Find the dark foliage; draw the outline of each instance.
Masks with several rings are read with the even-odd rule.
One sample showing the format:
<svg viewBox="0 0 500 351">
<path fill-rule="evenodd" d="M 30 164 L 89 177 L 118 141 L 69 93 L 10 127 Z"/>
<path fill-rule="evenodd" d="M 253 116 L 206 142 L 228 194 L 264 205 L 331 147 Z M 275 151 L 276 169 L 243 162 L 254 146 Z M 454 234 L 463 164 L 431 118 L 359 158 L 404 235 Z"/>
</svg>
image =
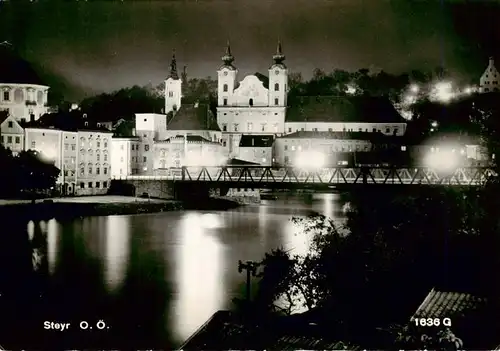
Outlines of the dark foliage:
<svg viewBox="0 0 500 351">
<path fill-rule="evenodd" d="M 37 152 L 32 150 L 24 151 L 14 156 L 10 150 L 0 146 L 0 164 L 9 172 L 2 172 L 0 175 L 0 196 L 3 198 L 23 196 L 29 196 L 44 193 L 46 193 L 54 187 L 60 172 L 60 170 L 52 164 L 44 161 Z"/>
</svg>

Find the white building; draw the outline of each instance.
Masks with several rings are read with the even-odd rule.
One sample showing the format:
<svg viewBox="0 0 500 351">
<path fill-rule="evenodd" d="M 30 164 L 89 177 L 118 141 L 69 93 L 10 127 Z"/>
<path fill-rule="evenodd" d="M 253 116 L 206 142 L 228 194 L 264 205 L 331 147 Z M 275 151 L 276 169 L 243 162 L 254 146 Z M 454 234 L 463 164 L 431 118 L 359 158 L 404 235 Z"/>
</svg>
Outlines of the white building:
<svg viewBox="0 0 500 351">
<path fill-rule="evenodd" d="M 3 146 L 10 149 L 14 154 L 18 154 L 20 152 L 24 150 L 24 130 L 22 127 L 14 117 L 8 114 L 2 122 L 0 119 L 0 141 Z"/>
<path fill-rule="evenodd" d="M 43 83 L 35 72 L 28 63 L 19 57 L 8 47 L 0 46 L 0 110 L 5 110 L 18 121 L 34 119 L 37 119 L 48 111 L 48 93 L 49 87 Z"/>
<path fill-rule="evenodd" d="M 173 116 L 168 123 L 166 132 L 167 138 L 174 137 L 178 135 L 197 135 L 212 142 L 221 143 L 222 138 L 222 134 L 212 113 L 210 110 L 208 105 L 196 103 L 193 105 L 184 105 Z"/>
<path fill-rule="evenodd" d="M 166 139 L 166 134 L 167 116 L 163 114 L 145 113 L 140 114 L 136 114 L 136 135 L 139 139 L 140 143 L 137 155 L 138 170 L 139 174 L 145 175 L 152 174 L 153 170 L 153 145 L 155 141 Z"/>
<path fill-rule="evenodd" d="M 139 155 L 143 153 L 139 152 L 142 144 L 138 137 L 130 136 L 132 137 L 113 137 L 111 143 L 111 176 L 116 177 L 139 174 L 141 160 Z"/>
<path fill-rule="evenodd" d="M 169 168 L 179 168 L 185 166 L 195 167 L 208 166 L 214 166 L 220 164 L 223 157 L 222 151 L 222 147 L 220 143 L 209 140 L 197 135 L 179 135 L 163 141 L 156 142 L 154 145 L 154 166 L 155 174 L 160 175 L 168 173 Z"/>
<path fill-rule="evenodd" d="M 494 58 L 490 56 L 488 66 L 480 78 L 480 92 L 491 92 L 495 91 L 498 92 L 500 88 L 499 82 L 500 80 L 500 75 L 494 63 Z"/>
<path fill-rule="evenodd" d="M 288 108 L 285 125 L 285 133 L 294 133 L 300 131 L 343 132 L 376 132 L 391 135 L 401 136 L 405 134 L 407 124 L 405 119 L 399 114 L 391 103 L 386 99 L 374 97 L 353 97 L 320 96 L 316 97 L 303 97 L 294 105 Z"/>
<path fill-rule="evenodd" d="M 271 166 L 273 163 L 273 150 L 274 136 L 270 135 L 243 135 L 240 140 L 239 149 L 237 152 L 239 156 L 238 155 L 238 159 L 245 161 L 250 162 L 264 166 Z"/>
<path fill-rule="evenodd" d="M 62 185 L 64 194 L 93 195 L 106 194 L 109 186 L 111 177 L 110 164 L 111 133 L 103 129 L 80 129 L 76 131 L 66 131 L 54 128 L 44 127 L 26 127 L 25 131 L 25 149 L 38 151 L 46 160 L 54 162 L 55 166 L 61 170 L 57 183 Z"/>
<path fill-rule="evenodd" d="M 269 74 L 268 81 L 255 75 L 249 75 L 245 77 L 238 84 L 237 75 L 239 70 L 233 65 L 234 59 L 228 42 L 226 53 L 222 58 L 223 64 L 218 71 L 218 96 L 217 119 L 218 124 L 223 133 L 223 144 L 226 148 L 226 154 L 230 157 L 238 157 L 237 151 L 242 134 L 257 134 L 280 135 L 284 133 L 284 126 L 287 102 L 288 80 L 288 70 L 284 63 L 285 57 L 282 52 L 281 43 L 278 43 L 277 52 L 273 57 L 274 62 L 268 69 Z"/>
<path fill-rule="evenodd" d="M 167 114 L 170 112 L 175 112 L 180 109 L 181 105 L 182 95 L 182 91 L 181 87 L 182 85 L 182 81 L 179 76 L 177 70 L 176 58 L 174 52 L 172 59 L 170 67 L 170 71 L 169 75 L 165 81 L 165 108 L 164 113 Z"/>
</svg>

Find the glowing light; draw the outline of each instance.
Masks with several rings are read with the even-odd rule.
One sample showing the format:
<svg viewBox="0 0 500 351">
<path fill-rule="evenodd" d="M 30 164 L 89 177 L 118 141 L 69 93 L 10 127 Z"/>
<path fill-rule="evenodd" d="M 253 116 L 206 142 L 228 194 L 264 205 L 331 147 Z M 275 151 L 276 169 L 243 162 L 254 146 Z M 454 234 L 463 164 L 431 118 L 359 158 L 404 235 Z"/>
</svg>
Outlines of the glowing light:
<svg viewBox="0 0 500 351">
<path fill-rule="evenodd" d="M 404 97 L 404 102 L 409 105 L 414 104 L 417 100 L 416 96 L 408 95 Z"/>
<path fill-rule="evenodd" d="M 324 154 L 316 151 L 310 152 L 300 152 L 295 161 L 295 166 L 304 169 L 315 169 L 324 167 L 326 162 Z"/>
<path fill-rule="evenodd" d="M 418 85 L 414 84 L 413 83 L 410 87 L 410 91 L 415 94 L 419 92 L 420 88 Z"/>
<path fill-rule="evenodd" d="M 464 93 L 467 94 L 472 94 L 473 90 L 471 87 L 467 87 L 464 89 Z"/>
<path fill-rule="evenodd" d="M 56 149 L 52 147 L 45 147 L 40 153 L 41 157 L 46 160 L 49 161 L 53 161 L 58 157 Z"/>
<path fill-rule="evenodd" d="M 432 127 L 435 128 L 439 125 L 438 124 L 436 121 L 433 121 L 431 124 Z"/>
<path fill-rule="evenodd" d="M 223 294 L 225 287 L 222 271 L 224 254 L 223 248 L 212 232 L 208 232 L 203 223 L 202 215 L 195 213 L 186 213 L 182 220 L 179 230 L 181 243 L 176 253 L 178 257 L 174 260 L 180 265 L 176 271 L 176 284 L 179 288 L 177 301 L 174 302 L 175 313 L 174 313 L 176 333 L 179 339 L 186 339 L 210 317 L 215 311 L 224 309 L 225 305 Z"/>
<path fill-rule="evenodd" d="M 116 290 L 125 278 L 129 253 L 130 243 L 130 218 L 125 216 L 111 216 L 107 218 L 105 234 L 106 245 L 105 264 L 105 280 L 108 290 L 112 292 Z"/>
<path fill-rule="evenodd" d="M 452 84 L 449 82 L 440 82 L 436 83 L 433 89 L 432 89 L 430 98 L 433 100 L 443 102 L 448 102 L 452 99 L 454 98 L 454 94 L 452 90 Z"/>
<path fill-rule="evenodd" d="M 434 169 L 438 171 L 452 171 L 458 167 L 459 161 L 457 154 L 451 150 L 443 151 L 436 151 L 434 152 L 430 152 L 425 159 L 425 164 L 429 167 Z"/>
<path fill-rule="evenodd" d="M 347 85 L 347 88 L 346 93 L 352 95 L 356 93 L 357 91 L 357 90 L 354 86 L 350 85 Z"/>
</svg>

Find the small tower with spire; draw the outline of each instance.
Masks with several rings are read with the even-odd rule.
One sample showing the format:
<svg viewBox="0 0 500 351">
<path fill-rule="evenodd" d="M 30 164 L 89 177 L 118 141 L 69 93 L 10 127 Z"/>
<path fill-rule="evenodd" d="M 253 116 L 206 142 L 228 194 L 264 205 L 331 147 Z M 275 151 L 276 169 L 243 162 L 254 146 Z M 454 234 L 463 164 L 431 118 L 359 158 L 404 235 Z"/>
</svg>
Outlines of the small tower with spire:
<svg viewBox="0 0 500 351">
<path fill-rule="evenodd" d="M 234 57 L 231 52 L 231 48 L 229 40 L 228 40 L 226 48 L 225 53 L 222 57 L 222 65 L 218 71 L 218 107 L 230 106 L 232 97 L 236 84 L 236 80 L 238 71 L 233 64 L 234 60 Z"/>
<path fill-rule="evenodd" d="M 489 63 L 486 69 L 482 75 L 480 79 L 480 92 L 486 93 L 489 92 L 500 91 L 500 76 L 499 72 L 495 66 L 494 60 L 493 56 L 489 58 Z"/>
<path fill-rule="evenodd" d="M 283 53 L 282 45 L 280 40 L 278 40 L 276 52 L 273 56 L 273 63 L 269 69 L 269 106 L 283 107 L 287 107 L 288 76 L 288 69 L 284 63 L 285 59 L 285 55 Z"/>
<path fill-rule="evenodd" d="M 169 74 L 165 81 L 165 115 L 171 111 L 175 112 L 181 107 L 182 91 L 182 81 L 179 76 L 177 69 L 177 64 L 176 59 L 175 52 L 174 50 L 172 57 Z"/>
</svg>

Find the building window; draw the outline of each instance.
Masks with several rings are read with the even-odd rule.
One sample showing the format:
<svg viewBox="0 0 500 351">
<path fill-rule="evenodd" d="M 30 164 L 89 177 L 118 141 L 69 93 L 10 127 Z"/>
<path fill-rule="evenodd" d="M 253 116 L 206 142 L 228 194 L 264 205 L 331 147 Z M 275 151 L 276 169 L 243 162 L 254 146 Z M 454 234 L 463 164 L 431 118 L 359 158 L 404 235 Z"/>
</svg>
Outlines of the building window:
<svg viewBox="0 0 500 351">
<path fill-rule="evenodd" d="M 252 98 L 250 99 L 249 100 L 249 106 L 253 106 L 254 103 Z"/>
<path fill-rule="evenodd" d="M 80 188 L 83 189 L 85 188 L 85 186 L 84 182 L 81 182 L 80 184 Z"/>
<path fill-rule="evenodd" d="M 14 122 L 10 121 L 8 123 L 8 128 L 13 128 L 13 123 Z"/>
<path fill-rule="evenodd" d="M 107 167 L 104 167 L 103 170 L 103 172 L 106 176 L 107 172 Z"/>
<path fill-rule="evenodd" d="M 100 188 L 100 182 L 96 182 L 96 188 Z"/>
<path fill-rule="evenodd" d="M 100 161 L 100 154 L 98 154 L 96 155 L 97 161 Z"/>
<path fill-rule="evenodd" d="M 223 105 L 226 106 L 227 106 L 228 102 L 227 98 L 224 98 L 223 101 Z"/>
<path fill-rule="evenodd" d="M 304 131 L 306 129 L 302 128 L 301 127 L 300 131 Z"/>
<path fill-rule="evenodd" d="M 404 146 L 401 146 L 401 151 L 406 151 L 406 146 L 402 145 Z"/>
<path fill-rule="evenodd" d="M 93 170 L 92 166 L 89 166 L 88 169 L 88 174 L 91 175 L 93 171 Z"/>
<path fill-rule="evenodd" d="M 284 163 L 287 164 L 289 163 L 289 158 L 290 157 L 286 156 L 284 158 Z"/>
<path fill-rule="evenodd" d="M 8 144 L 12 143 L 12 136 L 8 136 L 7 139 L 7 143 L 10 143 Z"/>
<path fill-rule="evenodd" d="M 288 145 L 284 145 L 284 150 L 287 151 L 288 149 Z"/>
<path fill-rule="evenodd" d="M 238 129 L 239 125 L 238 124 L 234 124 L 234 132 L 238 132 Z"/>
<path fill-rule="evenodd" d="M 223 86 L 223 92 L 228 92 L 228 86 L 229 85 L 225 84 Z"/>
<path fill-rule="evenodd" d="M 279 105 L 279 100 L 280 99 L 276 98 L 274 100 L 275 105 Z"/>
<path fill-rule="evenodd" d="M 288 130 L 289 134 L 290 133 L 292 132 L 292 128 L 289 127 Z"/>
<path fill-rule="evenodd" d="M 10 99 L 10 92 L 8 91 L 4 91 L 3 96 L 4 101 L 9 101 Z"/>
<path fill-rule="evenodd" d="M 18 136 L 15 137 L 15 142 L 16 144 L 20 144 L 20 137 Z"/>
<path fill-rule="evenodd" d="M 99 175 L 100 173 L 100 168 L 98 167 L 96 167 L 96 174 Z"/>
<path fill-rule="evenodd" d="M 144 163 L 147 162 L 147 157 L 145 156 L 144 155 L 143 160 Z"/>
<path fill-rule="evenodd" d="M 92 182 L 88 182 L 88 188 L 92 188 L 93 186 Z"/>
<path fill-rule="evenodd" d="M 251 132 L 253 128 L 253 124 L 252 123 L 248 123 L 247 128 L 248 131 Z"/>
<path fill-rule="evenodd" d="M 223 131 L 226 132 L 227 130 L 227 124 L 223 124 Z"/>
<path fill-rule="evenodd" d="M 147 144 L 145 145 L 144 146 L 144 151 L 147 151 L 145 152 L 149 151 L 149 145 Z"/>
<path fill-rule="evenodd" d="M 80 169 L 80 176 L 84 176 L 85 174 L 85 169 L 86 168 L 82 167 Z"/>
<path fill-rule="evenodd" d="M 103 188 L 107 188 L 107 183 L 105 180 L 103 183 Z"/>
<path fill-rule="evenodd" d="M 227 144 L 226 141 L 223 141 L 223 147 L 226 147 Z"/>
<path fill-rule="evenodd" d="M 318 128 L 313 128 L 313 131 L 316 132 L 318 131 Z"/>
<path fill-rule="evenodd" d="M 107 148 L 107 142 L 104 142 L 104 148 Z"/>
<path fill-rule="evenodd" d="M 101 142 L 97 141 L 97 148 L 100 148 L 100 143 Z"/>
<path fill-rule="evenodd" d="M 275 91 L 279 91 L 279 84 L 277 83 L 275 83 L 274 88 Z"/>
<path fill-rule="evenodd" d="M 31 148 L 35 148 L 36 147 L 36 143 L 37 142 L 33 141 L 31 143 Z"/>
<path fill-rule="evenodd" d="M 169 97 L 173 97 L 173 92 L 171 91 L 169 91 L 168 95 Z"/>
<path fill-rule="evenodd" d="M 373 127 L 372 132 L 376 133 L 374 132 L 377 132 L 376 128 L 374 128 Z"/>
<path fill-rule="evenodd" d="M 104 156 L 104 162 L 107 162 L 108 156 L 106 153 Z"/>
<path fill-rule="evenodd" d="M 385 133 L 390 133 L 390 128 L 386 128 L 385 131 Z"/>
</svg>

